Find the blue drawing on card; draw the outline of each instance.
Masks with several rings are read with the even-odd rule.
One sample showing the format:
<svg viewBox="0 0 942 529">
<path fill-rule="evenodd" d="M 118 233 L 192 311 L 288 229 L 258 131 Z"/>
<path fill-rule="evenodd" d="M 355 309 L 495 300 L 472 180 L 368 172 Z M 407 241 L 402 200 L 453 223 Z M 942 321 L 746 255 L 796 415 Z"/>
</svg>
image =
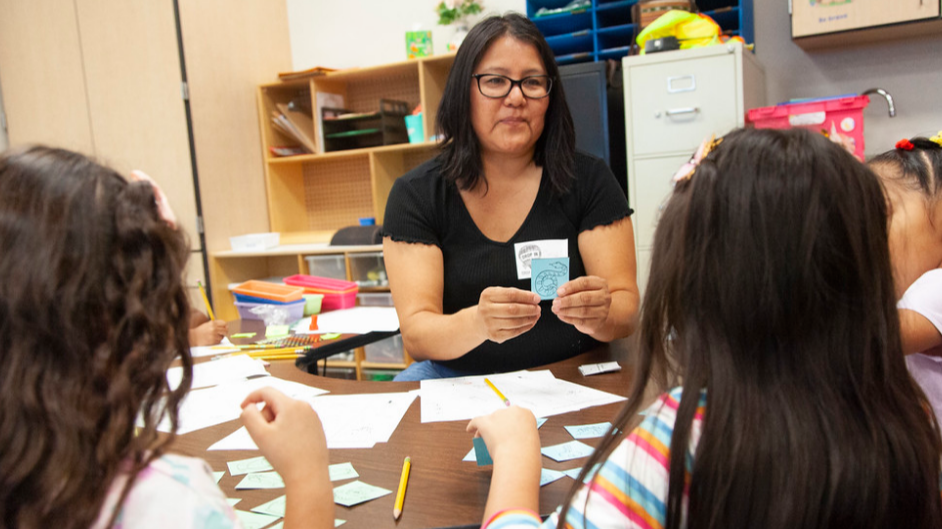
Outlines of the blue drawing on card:
<svg viewBox="0 0 942 529">
<path fill-rule="evenodd" d="M 540 258 L 531 260 L 532 275 L 531 284 L 531 290 L 540 295 L 542 300 L 549 300 L 557 298 L 557 289 L 563 284 L 569 281 L 569 257 L 561 257 L 559 258 Z"/>
</svg>

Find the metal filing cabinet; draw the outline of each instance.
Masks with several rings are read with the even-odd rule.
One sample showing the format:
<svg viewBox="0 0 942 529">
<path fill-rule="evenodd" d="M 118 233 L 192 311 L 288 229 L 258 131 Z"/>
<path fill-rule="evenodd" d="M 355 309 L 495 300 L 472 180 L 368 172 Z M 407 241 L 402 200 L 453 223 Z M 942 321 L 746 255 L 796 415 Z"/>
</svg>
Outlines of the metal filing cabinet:
<svg viewBox="0 0 942 529">
<path fill-rule="evenodd" d="M 714 134 L 720 136 L 737 127 L 743 127 L 746 109 L 764 106 L 765 98 L 764 72 L 753 54 L 736 42 L 701 48 L 627 57 L 623 59 L 626 124 L 629 204 L 636 211 L 633 217 L 639 287 L 643 293 L 649 273 L 654 231 L 660 209 L 670 194 L 672 176 L 690 157 L 705 137 Z"/>
</svg>

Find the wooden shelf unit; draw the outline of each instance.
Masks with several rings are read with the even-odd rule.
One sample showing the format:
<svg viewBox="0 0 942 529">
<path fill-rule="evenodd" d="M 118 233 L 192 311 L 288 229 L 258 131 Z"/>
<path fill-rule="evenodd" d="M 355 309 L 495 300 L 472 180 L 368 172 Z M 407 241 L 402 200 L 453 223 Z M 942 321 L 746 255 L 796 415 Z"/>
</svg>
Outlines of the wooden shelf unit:
<svg viewBox="0 0 942 529">
<path fill-rule="evenodd" d="M 345 70 L 310 78 L 262 85 L 258 90 L 258 106 L 264 155 L 270 230 L 283 234 L 320 233 L 307 242 L 326 242 L 325 235 L 347 226 L 356 225 L 361 217 L 372 217 L 382 224 L 387 197 L 395 180 L 406 172 L 435 156 L 438 151 L 437 143 L 429 141 L 436 128 L 435 116 L 455 54 L 447 54 L 374 67 Z M 380 98 L 406 101 L 411 109 L 420 104 L 423 110 L 424 142 L 388 145 L 339 151 L 325 152 L 320 138 L 315 139 L 319 153 L 284 157 L 275 157 L 268 147 L 297 144 L 271 124 L 270 115 L 279 105 L 299 100 L 304 107 L 308 101 L 315 123 L 318 94 L 341 94 L 344 107 L 354 112 L 370 112 L 378 110 Z"/>
</svg>

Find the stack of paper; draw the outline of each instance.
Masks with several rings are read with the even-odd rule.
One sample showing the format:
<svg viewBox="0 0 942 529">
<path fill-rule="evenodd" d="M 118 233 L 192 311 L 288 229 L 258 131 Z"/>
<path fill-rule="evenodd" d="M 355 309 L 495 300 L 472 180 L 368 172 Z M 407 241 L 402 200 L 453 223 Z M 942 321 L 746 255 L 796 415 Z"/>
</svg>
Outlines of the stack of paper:
<svg viewBox="0 0 942 529">
<path fill-rule="evenodd" d="M 286 104 L 278 103 L 276 106 L 278 110 L 272 112 L 272 121 L 274 125 L 288 136 L 298 142 L 307 150 L 311 153 L 317 153 L 317 148 L 315 142 L 315 133 L 313 117 Z"/>
<path fill-rule="evenodd" d="M 529 409 L 538 417 L 546 417 L 625 400 L 623 397 L 559 379 L 547 370 L 535 371 L 524 371 L 486 376 L 505 395 L 510 403 Z M 494 412 L 504 406 L 503 402 L 484 381 L 485 376 L 471 376 L 447 379 L 421 381 L 421 411 L 423 423 L 469 419 Z"/>
</svg>

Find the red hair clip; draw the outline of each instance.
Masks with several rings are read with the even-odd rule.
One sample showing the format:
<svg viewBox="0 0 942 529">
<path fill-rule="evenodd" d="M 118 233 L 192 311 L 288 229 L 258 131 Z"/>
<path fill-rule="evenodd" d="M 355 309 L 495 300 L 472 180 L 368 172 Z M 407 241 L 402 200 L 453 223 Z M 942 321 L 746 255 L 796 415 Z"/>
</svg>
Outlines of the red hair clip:
<svg viewBox="0 0 942 529">
<path fill-rule="evenodd" d="M 902 139 L 896 143 L 895 148 L 907 151 L 912 151 L 915 147 L 911 141 L 907 139 Z"/>
</svg>

